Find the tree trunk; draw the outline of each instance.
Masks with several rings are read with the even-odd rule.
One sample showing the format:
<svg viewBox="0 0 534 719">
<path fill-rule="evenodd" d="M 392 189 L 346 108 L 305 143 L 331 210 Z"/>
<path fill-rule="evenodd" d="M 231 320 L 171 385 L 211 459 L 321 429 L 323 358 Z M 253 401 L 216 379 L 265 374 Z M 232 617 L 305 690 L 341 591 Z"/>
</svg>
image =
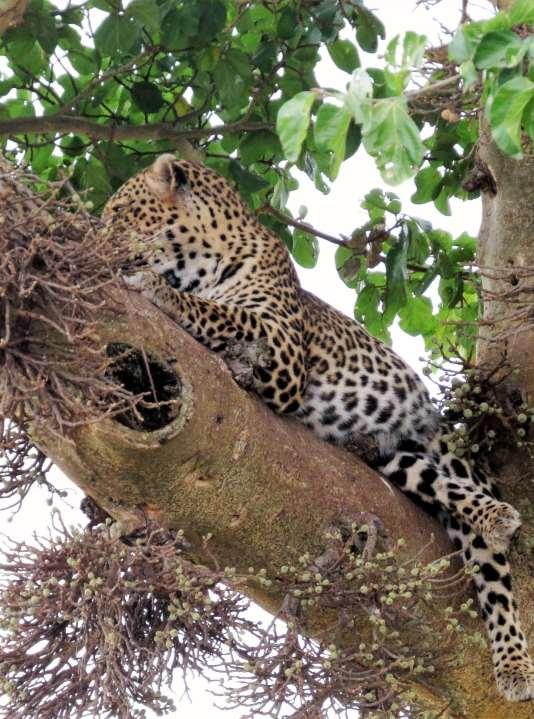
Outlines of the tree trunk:
<svg viewBox="0 0 534 719">
<path fill-rule="evenodd" d="M 507 361 L 519 371 L 502 385 L 502 397 L 513 392 L 520 393 L 524 402 L 532 406 L 534 402 L 534 235 L 534 159 L 532 155 L 516 160 L 504 155 L 492 141 L 487 127 L 483 124 L 480 138 L 479 157 L 492 177 L 495 191 L 488 190 L 483 193 L 483 216 L 478 245 L 478 262 L 483 271 L 482 282 L 484 303 L 478 353 L 479 364 L 497 364 L 505 353 Z M 522 532 L 511 558 L 514 592 L 519 604 L 523 628 L 530 640 L 531 654 L 534 648 L 534 449 L 526 448 L 499 449 L 499 481 L 505 499 L 521 511 L 523 522 Z M 521 707 L 501 706 L 484 697 L 482 692 L 477 716 L 491 718 L 532 716 L 533 709 L 531 701 Z"/>
</svg>

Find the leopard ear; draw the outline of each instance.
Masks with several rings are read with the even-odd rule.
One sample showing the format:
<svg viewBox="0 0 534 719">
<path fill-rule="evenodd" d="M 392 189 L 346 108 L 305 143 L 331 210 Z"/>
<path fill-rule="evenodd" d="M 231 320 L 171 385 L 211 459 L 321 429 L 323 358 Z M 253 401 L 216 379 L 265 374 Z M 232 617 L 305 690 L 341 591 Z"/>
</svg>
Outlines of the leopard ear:
<svg viewBox="0 0 534 719">
<path fill-rule="evenodd" d="M 164 154 L 159 157 L 147 171 L 146 179 L 147 183 L 154 194 L 160 199 L 164 201 L 172 201 L 175 196 L 177 191 L 187 186 L 188 182 L 186 174 L 174 156 L 170 154 Z"/>
</svg>

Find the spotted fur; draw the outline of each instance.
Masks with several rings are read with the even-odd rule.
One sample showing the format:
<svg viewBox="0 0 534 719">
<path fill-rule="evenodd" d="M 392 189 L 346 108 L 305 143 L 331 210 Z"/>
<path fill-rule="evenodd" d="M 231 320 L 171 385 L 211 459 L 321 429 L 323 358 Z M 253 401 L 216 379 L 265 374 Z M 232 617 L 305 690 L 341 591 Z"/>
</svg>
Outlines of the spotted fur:
<svg viewBox="0 0 534 719">
<path fill-rule="evenodd" d="M 519 624 L 506 554 L 510 540 L 521 524 L 516 509 L 498 499 L 492 483 L 448 451 L 439 434 L 439 419 L 424 384 L 413 370 L 389 348 L 359 325 L 301 288 L 285 245 L 256 219 L 225 180 L 200 164 L 176 160 L 170 155 L 163 155 L 150 167 L 124 184 L 106 206 L 104 217 L 118 224 L 125 224 L 141 238 L 151 237 L 157 248 L 151 258 L 151 268 L 128 278 L 131 285 L 139 287 L 156 305 L 210 349 L 223 353 L 230 342 L 263 340 L 270 350 L 270 364 L 254 368 L 256 391 L 275 412 L 293 414 L 324 439 L 340 444 L 357 442 L 358 437 L 372 437 L 379 449 L 378 470 L 400 489 L 439 514 L 456 546 L 462 550 L 466 561 L 479 566 L 474 581 L 491 644 L 497 687 L 509 701 L 534 699 L 534 668 L 528 654 L 527 642 Z"/>
</svg>

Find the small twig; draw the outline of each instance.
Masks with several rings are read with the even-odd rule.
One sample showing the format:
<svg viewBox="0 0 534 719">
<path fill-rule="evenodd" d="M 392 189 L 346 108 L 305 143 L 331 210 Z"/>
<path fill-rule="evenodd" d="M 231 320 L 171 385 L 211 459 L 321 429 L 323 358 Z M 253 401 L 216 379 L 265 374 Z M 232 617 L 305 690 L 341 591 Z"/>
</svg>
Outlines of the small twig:
<svg viewBox="0 0 534 719">
<path fill-rule="evenodd" d="M 307 223 L 295 220 L 289 216 L 268 204 L 265 204 L 256 210 L 256 214 L 270 214 L 281 222 L 319 238 L 324 239 L 331 243 L 341 247 L 345 246 L 349 239 L 340 234 L 341 239 L 323 232 L 314 228 L 314 227 Z"/>
</svg>

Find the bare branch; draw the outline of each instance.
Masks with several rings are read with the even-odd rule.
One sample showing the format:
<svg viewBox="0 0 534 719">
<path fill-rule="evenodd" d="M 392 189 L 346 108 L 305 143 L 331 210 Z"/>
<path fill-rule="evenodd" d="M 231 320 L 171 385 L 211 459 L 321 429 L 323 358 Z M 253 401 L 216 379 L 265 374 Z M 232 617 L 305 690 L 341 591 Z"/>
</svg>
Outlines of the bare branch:
<svg viewBox="0 0 534 719">
<path fill-rule="evenodd" d="M 184 145 L 184 141 L 193 140 L 239 132 L 264 130 L 273 128 L 272 123 L 243 121 L 213 126 L 206 126 L 199 128 L 182 128 L 174 123 L 164 122 L 142 125 L 117 124 L 113 123 L 105 124 L 83 117 L 66 114 L 54 114 L 56 115 L 12 119 L 0 121 L 0 135 L 41 134 L 49 133 L 54 134 L 77 133 L 86 135 L 94 140 L 122 141 L 127 140 L 171 140 L 175 142 L 179 151 Z M 182 156 L 187 157 L 188 145 Z"/>
</svg>

